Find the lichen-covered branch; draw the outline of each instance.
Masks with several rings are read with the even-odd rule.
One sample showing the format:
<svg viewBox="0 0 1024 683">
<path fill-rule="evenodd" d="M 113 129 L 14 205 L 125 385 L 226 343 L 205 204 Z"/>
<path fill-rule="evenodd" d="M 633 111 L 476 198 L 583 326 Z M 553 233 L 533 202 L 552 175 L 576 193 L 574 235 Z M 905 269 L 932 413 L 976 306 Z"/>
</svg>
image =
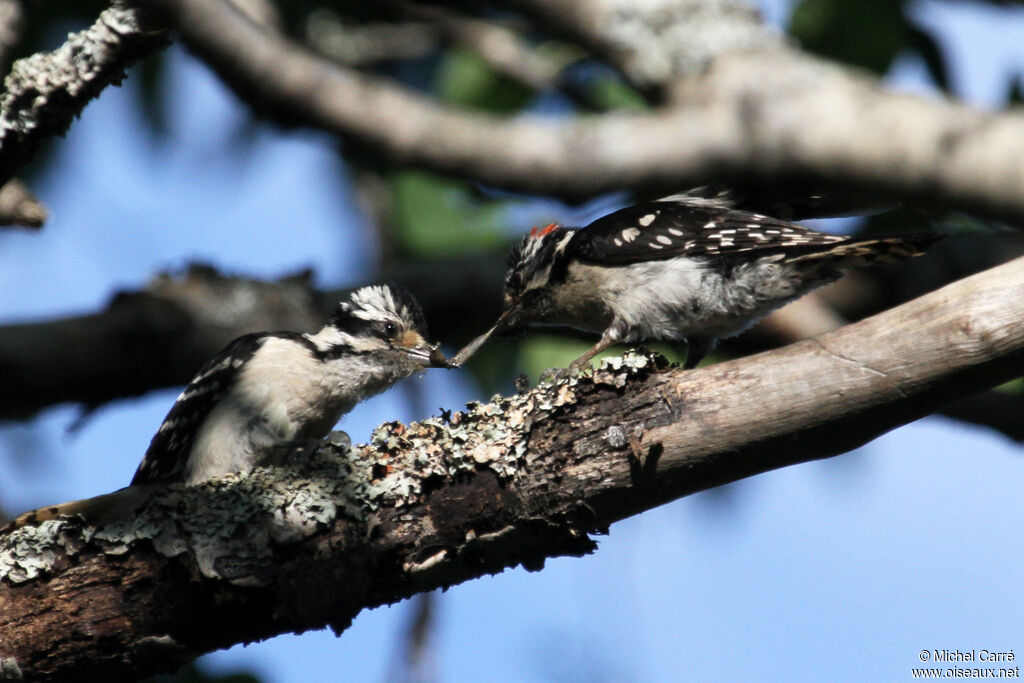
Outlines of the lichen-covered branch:
<svg viewBox="0 0 1024 683">
<path fill-rule="evenodd" d="M 64 133 L 86 104 L 110 84 L 121 82 L 125 69 L 154 50 L 167 45 L 167 32 L 152 23 L 141 10 L 115 5 L 102 12 L 91 28 L 69 36 L 67 41 L 54 52 L 36 54 L 15 62 L 4 83 L 4 90 L 0 103 L 0 184 L 9 180 L 45 140 Z"/>
<path fill-rule="evenodd" d="M 505 0 L 503 4 L 522 9 L 548 31 L 574 40 L 594 51 L 623 73 L 628 80 L 642 90 L 663 90 L 681 78 L 701 74 L 720 56 L 732 53 L 754 53 L 760 56 L 780 48 L 786 40 L 783 36 L 764 25 L 754 4 L 746 0 L 657 0 L 641 3 L 629 0 Z"/>
<path fill-rule="evenodd" d="M 153 491 L 127 490 L 83 506 L 88 519 L 53 519 L 17 528 L 0 537 L 0 666 L 29 680 L 122 680 L 177 666 L 203 652 L 280 633 L 329 626 L 341 632 L 361 609 L 518 565 L 539 570 L 547 557 L 592 552 L 590 532 L 680 496 L 775 468 L 841 453 L 957 399 L 1024 373 L 1024 259 L 1018 259 L 864 321 L 777 351 L 687 372 L 665 369 L 657 357 L 630 353 L 587 377 L 560 380 L 520 395 L 469 406 L 468 411 L 408 425 L 390 422 L 375 430 L 371 443 L 346 452 L 330 444 L 293 451 L 290 464 L 258 469 L 253 476 Z"/>
</svg>

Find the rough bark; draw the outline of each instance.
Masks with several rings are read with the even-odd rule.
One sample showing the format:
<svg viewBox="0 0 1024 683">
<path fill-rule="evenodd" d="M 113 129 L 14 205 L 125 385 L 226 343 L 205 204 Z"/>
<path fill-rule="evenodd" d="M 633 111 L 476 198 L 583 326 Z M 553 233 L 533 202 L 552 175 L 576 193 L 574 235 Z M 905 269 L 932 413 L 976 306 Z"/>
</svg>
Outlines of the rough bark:
<svg viewBox="0 0 1024 683">
<path fill-rule="evenodd" d="M 88 102 L 98 95 L 107 85 L 120 83 L 126 68 L 152 51 L 167 44 L 167 31 L 154 25 L 140 10 L 116 5 L 102 12 L 91 28 L 70 36 L 59 49 L 51 53 L 40 53 L 17 61 L 5 79 L 3 96 L 0 100 L 0 183 L 7 182 L 44 142 L 54 136 L 63 134 Z"/>
<path fill-rule="evenodd" d="M 1024 372 L 1024 259 L 1018 259 L 874 317 L 784 349 L 694 371 L 664 370 L 653 356 L 628 354 L 588 377 L 565 379 L 449 416 L 411 424 L 388 423 L 377 429 L 370 444 L 344 453 L 331 446 L 293 457 L 294 464 L 186 489 L 174 486 L 147 499 L 131 488 L 89 511 L 91 520 L 51 520 L 18 528 L 0 538 L 0 665 L 8 676 L 36 680 L 122 680 L 179 665 L 204 651 L 286 632 L 329 626 L 341 632 L 361 609 L 517 565 L 538 570 L 547 557 L 592 552 L 590 536 L 616 521 L 685 494 L 783 466 L 842 453 L 960 397 L 995 385 Z"/>
</svg>

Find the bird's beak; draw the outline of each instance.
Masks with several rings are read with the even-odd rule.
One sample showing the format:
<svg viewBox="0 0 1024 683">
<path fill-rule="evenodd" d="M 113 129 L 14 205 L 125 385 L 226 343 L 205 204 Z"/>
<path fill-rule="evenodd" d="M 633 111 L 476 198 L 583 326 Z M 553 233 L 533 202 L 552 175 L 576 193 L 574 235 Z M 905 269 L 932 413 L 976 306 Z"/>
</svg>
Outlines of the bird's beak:
<svg viewBox="0 0 1024 683">
<path fill-rule="evenodd" d="M 493 327 L 477 337 L 457 352 L 458 353 L 449 360 L 452 367 L 461 367 L 478 349 L 484 345 L 496 328 Z"/>
<path fill-rule="evenodd" d="M 491 328 L 477 337 L 461 349 L 449 361 L 451 367 L 460 367 L 485 344 L 492 335 L 513 326 L 512 314 L 514 310 L 514 306 L 505 310 Z"/>
<path fill-rule="evenodd" d="M 454 368 L 455 366 L 451 364 L 450 360 L 446 358 L 440 348 L 440 344 L 438 343 L 431 346 L 430 349 L 429 359 L 432 367 Z"/>
<path fill-rule="evenodd" d="M 414 332 L 409 332 L 398 339 L 397 345 L 413 361 L 425 367 L 442 367 L 447 368 L 454 367 L 445 357 L 438 344 L 431 344 L 418 334 Z"/>
</svg>

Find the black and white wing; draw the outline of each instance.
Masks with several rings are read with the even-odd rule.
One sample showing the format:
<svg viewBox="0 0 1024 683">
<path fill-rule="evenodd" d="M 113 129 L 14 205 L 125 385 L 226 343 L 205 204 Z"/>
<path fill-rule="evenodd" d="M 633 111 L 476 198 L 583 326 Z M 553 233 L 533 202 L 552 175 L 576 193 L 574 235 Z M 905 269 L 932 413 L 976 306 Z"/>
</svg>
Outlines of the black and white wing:
<svg viewBox="0 0 1024 683">
<path fill-rule="evenodd" d="M 898 203 L 846 190 L 840 191 L 827 187 L 808 186 L 805 182 L 785 182 L 769 184 L 740 182 L 728 185 L 714 183 L 692 188 L 674 197 L 664 199 L 685 199 L 717 204 L 725 208 L 750 213 L 764 214 L 786 221 L 873 214 L 898 208 Z"/>
<path fill-rule="evenodd" d="M 707 203 L 682 195 L 678 200 L 671 198 L 625 208 L 598 219 L 582 229 L 574 236 L 568 247 L 571 256 L 586 262 L 616 265 L 686 256 L 712 256 L 754 251 L 767 253 L 783 251 L 788 253 L 819 250 L 824 246 L 846 241 L 848 237 L 824 233 L 763 215 L 734 210 L 713 202 Z"/>
<path fill-rule="evenodd" d="M 131 482 L 132 485 L 157 481 L 180 480 L 182 476 L 198 431 L 212 409 L 232 387 L 240 367 L 257 351 L 269 333 L 253 333 L 237 338 L 206 363 L 179 396 L 154 436 L 148 449 Z"/>
</svg>

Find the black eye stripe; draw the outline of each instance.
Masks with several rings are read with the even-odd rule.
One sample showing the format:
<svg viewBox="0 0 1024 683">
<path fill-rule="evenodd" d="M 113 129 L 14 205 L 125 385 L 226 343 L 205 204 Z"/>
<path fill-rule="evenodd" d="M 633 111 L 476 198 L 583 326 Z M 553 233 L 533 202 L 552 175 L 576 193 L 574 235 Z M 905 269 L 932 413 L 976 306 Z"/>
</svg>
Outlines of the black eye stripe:
<svg viewBox="0 0 1024 683">
<path fill-rule="evenodd" d="M 379 325 L 379 321 L 365 319 L 358 316 L 346 308 L 339 307 L 332 318 L 332 323 L 336 328 L 353 336 L 364 336 L 368 334 L 376 334 Z"/>
</svg>

